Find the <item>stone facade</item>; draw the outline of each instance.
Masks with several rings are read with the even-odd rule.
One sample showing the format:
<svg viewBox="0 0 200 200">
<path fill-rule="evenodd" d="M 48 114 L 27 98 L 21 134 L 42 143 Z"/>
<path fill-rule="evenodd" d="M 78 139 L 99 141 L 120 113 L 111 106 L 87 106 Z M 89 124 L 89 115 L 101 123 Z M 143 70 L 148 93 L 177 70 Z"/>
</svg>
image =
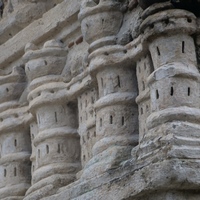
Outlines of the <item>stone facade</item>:
<svg viewBox="0 0 200 200">
<path fill-rule="evenodd" d="M 200 0 L 170 0 L 7 0 L 0 0 L 1 19 L 0 24 L 0 158 L 0 200 L 87 200 L 96 199 L 137 200 L 196 200 L 200 199 L 200 91 Z"/>
</svg>

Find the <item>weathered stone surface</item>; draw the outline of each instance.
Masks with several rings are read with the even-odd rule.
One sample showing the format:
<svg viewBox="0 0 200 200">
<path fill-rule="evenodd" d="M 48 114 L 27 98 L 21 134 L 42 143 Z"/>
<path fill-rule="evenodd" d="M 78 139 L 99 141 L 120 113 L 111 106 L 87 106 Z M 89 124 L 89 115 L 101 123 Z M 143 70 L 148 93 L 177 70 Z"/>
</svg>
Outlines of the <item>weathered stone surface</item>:
<svg viewBox="0 0 200 200">
<path fill-rule="evenodd" d="M 0 151 L 0 200 L 89 200 L 93 199 L 138 200 L 200 200 L 200 103 L 199 99 L 200 89 L 199 85 L 200 51 L 200 20 L 198 11 L 199 1 L 195 0 L 189 6 L 188 1 L 144 0 L 47 0 L 6 0 L 0 7 L 2 17 L 0 23 Z"/>
</svg>

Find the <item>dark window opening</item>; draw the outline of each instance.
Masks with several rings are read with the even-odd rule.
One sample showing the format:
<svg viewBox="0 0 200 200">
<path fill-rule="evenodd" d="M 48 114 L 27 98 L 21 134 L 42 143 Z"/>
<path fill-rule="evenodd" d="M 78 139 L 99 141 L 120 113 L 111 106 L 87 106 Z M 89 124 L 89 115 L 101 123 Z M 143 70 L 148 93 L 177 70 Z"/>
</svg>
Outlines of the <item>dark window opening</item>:
<svg viewBox="0 0 200 200">
<path fill-rule="evenodd" d="M 102 127 L 102 118 L 100 118 L 100 127 Z"/>
<path fill-rule="evenodd" d="M 101 85 L 103 88 L 103 78 L 101 78 Z"/>
<path fill-rule="evenodd" d="M 186 42 L 182 41 L 182 53 L 185 53 L 185 43 Z"/>
<path fill-rule="evenodd" d="M 157 89 L 156 92 L 156 99 L 159 99 L 159 93 Z"/>
<path fill-rule="evenodd" d="M 141 108 L 141 115 L 143 115 L 143 108 Z"/>
<path fill-rule="evenodd" d="M 121 87 L 120 78 L 121 77 L 117 76 L 118 86 L 119 87 Z"/>
<path fill-rule="evenodd" d="M 16 148 L 17 145 L 17 140 L 15 138 L 14 144 Z"/>
<path fill-rule="evenodd" d="M 46 153 L 49 154 L 49 147 L 50 146 L 46 145 Z"/>
<path fill-rule="evenodd" d="M 59 143 L 58 146 L 58 151 L 56 152 L 60 153 L 61 151 L 61 147 Z"/>
<path fill-rule="evenodd" d="M 124 116 L 122 116 L 122 126 L 123 126 L 125 121 Z"/>
<path fill-rule="evenodd" d="M 17 176 L 17 170 L 15 166 L 14 171 L 14 176 Z"/>
<path fill-rule="evenodd" d="M 160 52 L 159 48 L 157 46 L 157 53 L 159 57 L 161 55 Z"/>
<path fill-rule="evenodd" d="M 55 112 L 55 120 L 56 124 L 58 121 L 57 116 L 57 112 Z"/>
<path fill-rule="evenodd" d="M 191 90 L 189 86 L 188 89 L 188 96 L 190 96 Z"/>
<path fill-rule="evenodd" d="M 38 158 L 40 158 L 40 149 L 38 149 Z"/>
<path fill-rule="evenodd" d="M 174 92 L 174 88 L 172 86 L 171 88 L 170 95 L 173 96 Z"/>
<path fill-rule="evenodd" d="M 110 124 L 113 124 L 113 118 L 114 117 L 110 116 Z"/>
</svg>

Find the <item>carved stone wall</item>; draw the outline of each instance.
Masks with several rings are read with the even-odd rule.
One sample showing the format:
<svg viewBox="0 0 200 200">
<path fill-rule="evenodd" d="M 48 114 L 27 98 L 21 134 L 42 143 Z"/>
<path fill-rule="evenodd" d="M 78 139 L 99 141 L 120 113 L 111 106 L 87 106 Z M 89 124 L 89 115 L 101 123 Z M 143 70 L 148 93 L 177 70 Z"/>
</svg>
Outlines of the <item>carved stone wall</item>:
<svg viewBox="0 0 200 200">
<path fill-rule="evenodd" d="M 199 85 L 200 53 L 200 2 L 196 0 L 186 1 L 160 0 L 28 0 L 2 0 L 0 6 L 1 15 L 0 26 L 0 161 L 0 200 L 72 200 L 108 199 L 123 200 L 195 200 L 200 199 L 200 103 L 199 99 L 200 89 Z"/>
</svg>

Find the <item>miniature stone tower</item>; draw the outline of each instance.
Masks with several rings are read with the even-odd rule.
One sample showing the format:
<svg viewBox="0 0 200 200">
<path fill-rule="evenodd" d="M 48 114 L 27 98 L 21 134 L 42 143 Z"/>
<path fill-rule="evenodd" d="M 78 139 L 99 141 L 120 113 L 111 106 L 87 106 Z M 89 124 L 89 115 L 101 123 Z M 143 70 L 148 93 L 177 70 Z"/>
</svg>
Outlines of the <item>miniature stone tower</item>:
<svg viewBox="0 0 200 200">
<path fill-rule="evenodd" d="M 199 0 L 77 0 L 25 0 L 13 1 L 4 1 L 0 26 L 0 200 L 89 200 L 93 199 L 138 200 L 200 200 L 200 103 L 199 99 L 200 87 L 200 4 Z"/>
</svg>

